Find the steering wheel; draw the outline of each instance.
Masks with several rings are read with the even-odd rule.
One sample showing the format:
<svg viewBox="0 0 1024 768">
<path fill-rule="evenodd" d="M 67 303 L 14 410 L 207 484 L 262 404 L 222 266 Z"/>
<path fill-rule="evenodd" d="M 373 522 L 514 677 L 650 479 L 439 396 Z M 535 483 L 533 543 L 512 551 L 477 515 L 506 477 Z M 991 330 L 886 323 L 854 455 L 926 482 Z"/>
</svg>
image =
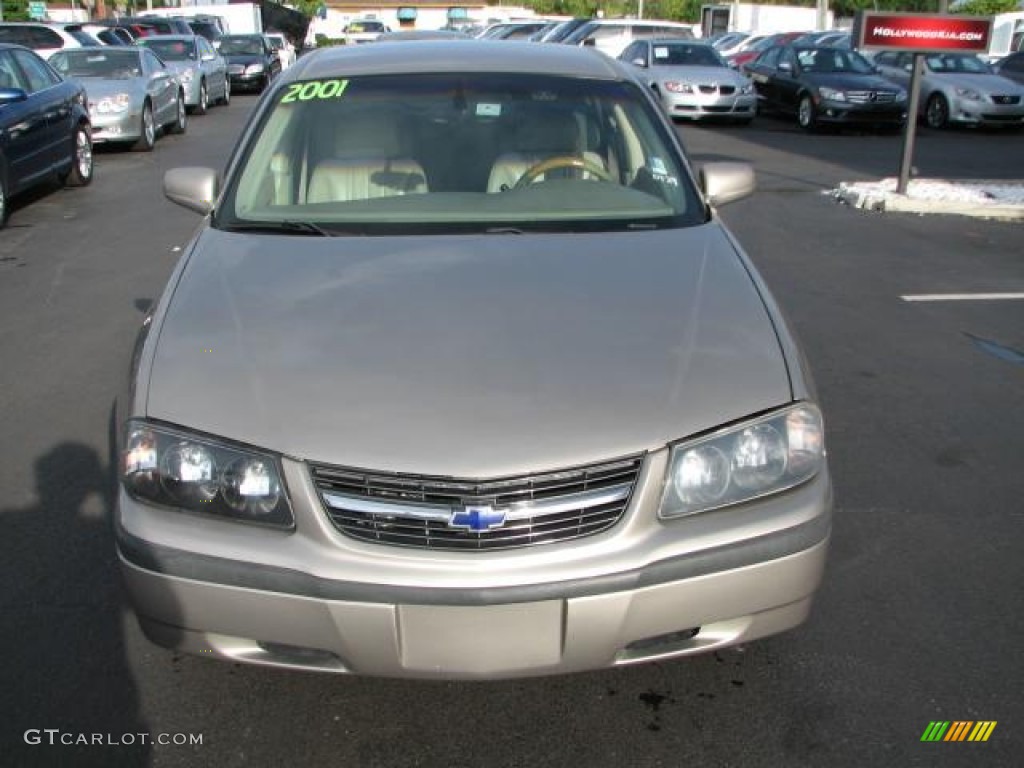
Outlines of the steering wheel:
<svg viewBox="0 0 1024 768">
<path fill-rule="evenodd" d="M 564 155 L 549 158 L 533 165 L 526 170 L 514 185 L 513 189 L 521 189 L 531 184 L 540 176 L 552 170 L 563 168 L 572 168 L 589 173 L 606 182 L 615 182 L 614 178 L 603 168 L 595 163 L 580 156 Z"/>
</svg>

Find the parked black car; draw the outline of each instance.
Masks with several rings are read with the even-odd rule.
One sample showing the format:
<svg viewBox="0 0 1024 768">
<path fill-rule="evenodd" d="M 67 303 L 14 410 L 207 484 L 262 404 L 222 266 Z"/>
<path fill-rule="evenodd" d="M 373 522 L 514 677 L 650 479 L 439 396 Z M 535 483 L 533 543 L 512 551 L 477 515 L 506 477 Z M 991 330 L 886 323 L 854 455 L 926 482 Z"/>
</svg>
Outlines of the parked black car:
<svg viewBox="0 0 1024 768">
<path fill-rule="evenodd" d="M 81 84 L 61 77 L 41 58 L 25 47 L 0 43 L 0 228 L 6 221 L 11 197 L 35 185 L 55 179 L 70 185 L 86 185 L 91 181 L 93 173 L 92 141 L 86 94 Z"/>
<path fill-rule="evenodd" d="M 1024 85 L 1024 50 L 1019 52 L 1013 53 L 998 61 L 993 67 L 993 71 L 1002 76 L 1013 80 L 1020 84 Z"/>
<path fill-rule="evenodd" d="M 776 46 L 763 51 L 745 70 L 754 82 L 758 97 L 759 112 L 773 111 L 796 116 L 801 127 L 811 132 L 824 123 L 869 125 L 895 128 L 904 124 L 907 110 L 907 94 L 903 88 L 880 76 L 872 64 L 856 52 L 839 48 L 824 47 Z"/>
<path fill-rule="evenodd" d="M 261 91 L 281 72 L 281 64 L 277 54 L 266 37 L 260 34 L 243 34 L 241 35 L 225 35 L 219 38 L 216 44 L 221 56 L 227 60 L 230 80 L 232 89 L 247 89 Z"/>
</svg>

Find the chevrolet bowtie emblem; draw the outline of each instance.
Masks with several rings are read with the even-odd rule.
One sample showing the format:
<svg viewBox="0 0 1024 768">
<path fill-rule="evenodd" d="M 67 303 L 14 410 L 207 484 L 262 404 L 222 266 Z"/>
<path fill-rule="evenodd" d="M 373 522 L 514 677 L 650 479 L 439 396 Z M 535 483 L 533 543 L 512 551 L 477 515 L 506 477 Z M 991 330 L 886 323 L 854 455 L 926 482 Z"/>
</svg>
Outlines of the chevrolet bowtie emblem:
<svg viewBox="0 0 1024 768">
<path fill-rule="evenodd" d="M 502 526 L 505 522 L 506 510 L 497 510 L 488 505 L 479 506 L 467 505 L 467 506 L 453 510 L 449 522 L 449 527 L 479 532 L 488 530 Z"/>
</svg>

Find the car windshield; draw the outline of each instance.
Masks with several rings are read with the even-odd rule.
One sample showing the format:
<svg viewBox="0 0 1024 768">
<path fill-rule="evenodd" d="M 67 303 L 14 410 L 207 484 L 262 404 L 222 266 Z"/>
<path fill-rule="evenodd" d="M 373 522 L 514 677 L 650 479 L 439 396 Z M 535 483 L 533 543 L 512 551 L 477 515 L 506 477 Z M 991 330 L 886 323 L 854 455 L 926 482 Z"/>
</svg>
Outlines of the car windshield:
<svg viewBox="0 0 1024 768">
<path fill-rule="evenodd" d="M 652 47 L 653 51 L 652 66 L 686 66 L 723 67 L 727 66 L 720 56 L 711 46 L 704 44 L 667 44 L 655 43 Z"/>
<path fill-rule="evenodd" d="M 253 38 L 240 38 L 220 37 L 219 47 L 220 53 L 226 55 L 261 55 L 263 52 L 263 48 L 259 39 Z"/>
<path fill-rule="evenodd" d="M 243 154 L 214 222 L 224 228 L 278 229 L 309 223 L 326 233 L 363 234 L 628 230 L 690 225 L 704 221 L 704 212 L 679 153 L 664 123 L 636 83 L 537 75 L 489 73 L 485 74 L 406 74 L 297 82 L 282 88 L 264 113 L 255 136 Z"/>
<path fill-rule="evenodd" d="M 843 49 L 827 48 L 797 49 L 795 54 L 802 70 L 809 72 L 824 73 L 844 73 L 869 74 L 874 71 L 872 65 L 857 53 Z"/>
<path fill-rule="evenodd" d="M 361 21 L 349 24 L 345 31 L 352 33 L 377 32 L 383 31 L 383 23 L 375 21 Z"/>
<path fill-rule="evenodd" d="M 927 67 L 934 73 L 963 73 L 982 74 L 991 72 L 989 66 L 977 56 L 951 53 L 953 54 L 938 54 L 926 56 Z"/>
<path fill-rule="evenodd" d="M 141 75 L 140 58 L 138 52 L 130 50 L 116 50 L 108 48 L 101 50 L 81 50 L 69 49 L 55 53 L 48 61 L 61 75 L 69 77 L 115 79 L 130 79 Z"/>
<path fill-rule="evenodd" d="M 139 42 L 139 44 L 152 50 L 164 61 L 178 61 L 191 60 L 195 58 L 195 43 L 190 40 L 163 40 L 151 38 Z"/>
</svg>

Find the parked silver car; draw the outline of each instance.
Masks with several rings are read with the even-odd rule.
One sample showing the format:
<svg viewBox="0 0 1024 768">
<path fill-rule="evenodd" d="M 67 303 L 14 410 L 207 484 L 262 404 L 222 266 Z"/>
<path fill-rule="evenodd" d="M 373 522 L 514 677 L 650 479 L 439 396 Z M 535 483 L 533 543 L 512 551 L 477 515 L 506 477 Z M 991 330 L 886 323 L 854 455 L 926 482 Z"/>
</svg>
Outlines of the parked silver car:
<svg viewBox="0 0 1024 768">
<path fill-rule="evenodd" d="M 106 46 L 63 50 L 52 55 L 49 62 L 63 76 L 79 80 L 86 88 L 93 131 L 93 143 L 131 143 L 136 151 L 152 151 L 160 129 L 173 133 L 184 133 L 188 127 L 184 91 L 177 77 L 152 51 L 137 47 L 120 47 Z"/>
<path fill-rule="evenodd" d="M 969 125 L 1018 126 L 1024 125 L 1024 87 L 1005 77 L 995 74 L 987 63 L 974 54 L 948 52 L 925 55 L 925 72 L 921 86 L 920 113 L 929 127 L 938 129 L 954 123 Z M 913 54 L 900 52 L 884 51 L 875 55 L 873 61 L 883 75 L 897 83 L 909 87 L 912 68 Z"/>
<path fill-rule="evenodd" d="M 140 39 L 138 45 L 153 50 L 165 64 L 176 73 L 184 89 L 186 106 L 196 114 L 205 115 L 211 103 L 227 105 L 230 101 L 230 81 L 227 74 L 227 62 L 204 37 L 197 35 L 158 35 Z"/>
<path fill-rule="evenodd" d="M 118 401 L 121 467 L 115 529 L 125 579 L 143 629 L 157 644 L 254 664 L 367 675 L 433 678 L 497 678 L 572 672 L 697 654 L 786 630 L 804 621 L 822 575 L 832 517 L 821 416 L 803 357 L 768 289 L 714 208 L 754 191 L 753 172 L 745 163 L 709 163 L 695 170 L 650 92 L 621 63 L 574 47 L 468 41 L 413 42 L 323 49 L 298 60 L 258 103 L 222 180 L 213 168 L 168 171 L 163 185 L 169 199 L 207 215 L 139 336 L 129 389 Z"/>
<path fill-rule="evenodd" d="M 652 87 L 671 118 L 726 118 L 747 124 L 752 121 L 756 113 L 757 99 L 752 81 L 746 75 L 733 70 L 710 44 L 686 39 L 663 38 L 637 41 L 630 44 L 619 57 L 640 70 L 636 75 Z"/>
</svg>

